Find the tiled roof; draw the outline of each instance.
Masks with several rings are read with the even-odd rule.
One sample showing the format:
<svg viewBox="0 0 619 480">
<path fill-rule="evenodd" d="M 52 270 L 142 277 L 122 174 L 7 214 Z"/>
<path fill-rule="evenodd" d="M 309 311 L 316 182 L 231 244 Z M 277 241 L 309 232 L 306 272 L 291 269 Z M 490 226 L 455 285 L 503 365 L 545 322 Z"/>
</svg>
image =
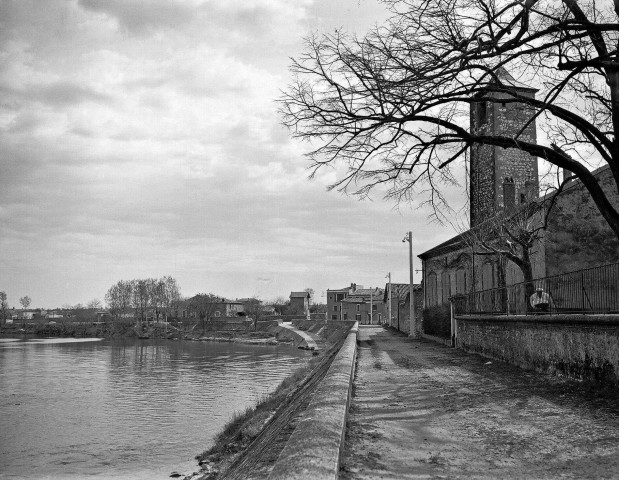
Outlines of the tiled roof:
<svg viewBox="0 0 619 480">
<path fill-rule="evenodd" d="M 308 292 L 291 292 L 290 297 L 291 298 L 304 298 L 311 297 L 310 293 Z"/>
<path fill-rule="evenodd" d="M 378 288 L 371 288 L 369 289 L 358 289 L 351 293 L 351 296 L 368 296 L 373 295 L 374 297 L 381 296 L 383 292 L 382 289 Z"/>
</svg>

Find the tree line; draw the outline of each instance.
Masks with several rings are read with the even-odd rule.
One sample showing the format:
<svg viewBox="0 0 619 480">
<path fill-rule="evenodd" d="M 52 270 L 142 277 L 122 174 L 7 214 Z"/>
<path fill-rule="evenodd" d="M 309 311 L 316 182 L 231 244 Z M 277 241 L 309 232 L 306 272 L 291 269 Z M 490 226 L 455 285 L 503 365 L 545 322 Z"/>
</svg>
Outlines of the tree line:
<svg viewBox="0 0 619 480">
<path fill-rule="evenodd" d="M 133 309 L 134 316 L 137 320 L 145 321 L 149 311 L 153 311 L 156 319 L 162 316 L 167 317 L 175 301 L 181 300 L 180 288 L 176 280 L 170 276 L 164 276 L 158 279 L 151 278 L 128 280 L 121 280 L 110 287 L 105 295 L 105 300 L 111 314 L 117 318 Z"/>
</svg>

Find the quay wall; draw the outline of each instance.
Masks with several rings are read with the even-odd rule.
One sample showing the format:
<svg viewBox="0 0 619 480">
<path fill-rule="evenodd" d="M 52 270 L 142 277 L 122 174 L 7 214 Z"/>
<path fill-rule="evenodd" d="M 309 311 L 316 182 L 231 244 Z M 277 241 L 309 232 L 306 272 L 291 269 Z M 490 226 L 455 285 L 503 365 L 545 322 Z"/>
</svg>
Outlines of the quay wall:
<svg viewBox="0 0 619 480">
<path fill-rule="evenodd" d="M 575 379 L 591 381 L 608 386 L 619 387 L 619 315 L 589 315 L 483 316 L 455 316 L 455 346 L 466 351 L 507 362 L 523 368 L 548 373 L 561 374 Z"/>
<path fill-rule="evenodd" d="M 338 475 L 354 376 L 357 351 L 357 337 L 358 327 L 356 323 L 351 329 L 344 343 L 318 388 L 302 418 L 278 458 L 269 476 L 269 480 L 292 480 L 337 479 Z"/>
</svg>

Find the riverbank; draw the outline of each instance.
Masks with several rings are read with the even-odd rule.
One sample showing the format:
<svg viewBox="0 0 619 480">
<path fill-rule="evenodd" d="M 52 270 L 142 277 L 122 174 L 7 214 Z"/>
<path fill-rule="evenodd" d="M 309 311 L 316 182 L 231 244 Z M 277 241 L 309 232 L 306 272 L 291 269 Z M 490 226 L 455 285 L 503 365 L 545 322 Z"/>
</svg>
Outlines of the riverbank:
<svg viewBox="0 0 619 480">
<path fill-rule="evenodd" d="M 322 344 L 320 352 L 316 351 L 315 355 L 306 366 L 296 370 L 280 384 L 274 392 L 266 397 L 255 406 L 235 415 L 216 438 L 212 446 L 196 457 L 202 470 L 184 477 L 184 480 L 211 480 L 248 471 L 248 464 L 254 479 L 267 478 L 274 464 L 294 431 L 295 427 L 304 413 L 313 395 L 348 335 L 351 324 L 333 324 L 325 325 L 321 322 L 309 322 L 298 326 L 309 333 Z M 320 331 L 320 336 L 315 334 Z"/>
<path fill-rule="evenodd" d="M 197 330 L 190 326 L 167 324 L 138 325 L 133 322 L 57 322 L 35 323 L 22 322 L 0 326 L 0 338 L 13 337 L 102 338 L 133 338 L 225 342 L 243 343 L 258 345 L 273 345 L 284 344 L 307 348 L 303 335 L 294 333 L 294 329 L 280 327 L 278 322 L 259 322 L 256 330 Z"/>
</svg>

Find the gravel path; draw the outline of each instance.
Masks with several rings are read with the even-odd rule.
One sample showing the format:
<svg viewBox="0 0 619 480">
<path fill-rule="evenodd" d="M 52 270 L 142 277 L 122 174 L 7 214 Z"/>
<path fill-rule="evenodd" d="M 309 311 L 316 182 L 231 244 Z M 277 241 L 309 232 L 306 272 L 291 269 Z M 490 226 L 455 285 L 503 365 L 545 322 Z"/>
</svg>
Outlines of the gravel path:
<svg viewBox="0 0 619 480">
<path fill-rule="evenodd" d="M 361 327 L 355 387 L 341 469 L 342 479 L 497 478 L 545 479 L 553 478 L 619 478 L 619 400 L 617 392 L 601 392 L 586 385 L 561 378 L 541 375 L 424 340 L 412 340 L 392 331 L 374 327 Z"/>
</svg>

